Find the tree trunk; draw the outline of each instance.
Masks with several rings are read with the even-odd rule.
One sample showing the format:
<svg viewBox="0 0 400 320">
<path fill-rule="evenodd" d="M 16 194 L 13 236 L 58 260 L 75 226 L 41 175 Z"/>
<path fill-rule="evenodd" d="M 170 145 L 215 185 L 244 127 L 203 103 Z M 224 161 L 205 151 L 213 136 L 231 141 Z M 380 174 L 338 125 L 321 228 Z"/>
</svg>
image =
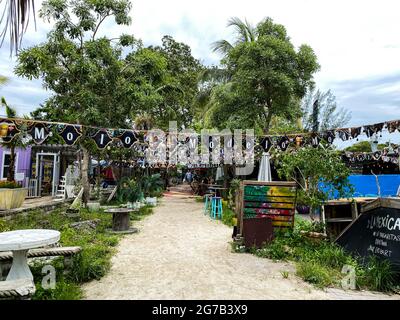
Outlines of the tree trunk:
<svg viewBox="0 0 400 320">
<path fill-rule="evenodd" d="M 15 147 L 16 146 L 12 145 L 10 147 L 10 163 L 8 172 L 7 177 L 7 181 L 14 181 L 15 179 Z"/>
<path fill-rule="evenodd" d="M 84 190 L 83 192 L 82 201 L 86 207 L 86 205 L 90 197 L 90 193 L 89 172 L 89 158 L 90 160 L 89 152 L 85 147 L 81 145 L 81 147 L 83 154 L 81 170 L 81 176 L 82 186 Z"/>
<path fill-rule="evenodd" d="M 264 134 L 268 134 L 269 132 L 270 123 L 272 118 L 272 114 L 269 110 L 266 116 L 266 119 L 264 129 L 263 128 Z"/>
</svg>

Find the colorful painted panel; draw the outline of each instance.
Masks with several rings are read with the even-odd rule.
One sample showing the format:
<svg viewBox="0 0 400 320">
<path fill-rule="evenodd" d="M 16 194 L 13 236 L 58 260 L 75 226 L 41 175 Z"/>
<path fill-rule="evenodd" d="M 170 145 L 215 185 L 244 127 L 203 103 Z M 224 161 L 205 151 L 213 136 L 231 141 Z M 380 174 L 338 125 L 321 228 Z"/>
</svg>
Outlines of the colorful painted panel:
<svg viewBox="0 0 400 320">
<path fill-rule="evenodd" d="M 276 186 L 266 186 L 250 185 L 246 185 L 244 188 L 244 196 L 275 196 L 294 197 L 296 193 L 296 188 L 294 187 Z"/>
<path fill-rule="evenodd" d="M 270 218 L 274 228 L 282 228 L 293 227 L 295 210 L 296 191 L 296 187 L 288 183 L 285 185 L 265 185 L 249 182 L 249 184 L 244 183 L 243 194 L 243 219 L 264 218 Z"/>
<path fill-rule="evenodd" d="M 294 209 L 294 203 L 280 203 L 274 202 L 274 203 L 254 202 L 249 202 L 245 201 L 245 205 L 243 205 L 247 208 L 252 208 L 271 209 L 269 208 L 278 209 Z"/>
<path fill-rule="evenodd" d="M 294 196 L 288 197 L 275 196 L 255 195 L 248 195 L 244 197 L 245 202 L 246 201 L 257 202 L 273 202 L 290 203 L 294 203 L 295 199 Z"/>
<path fill-rule="evenodd" d="M 245 207 L 243 211 L 245 215 L 246 214 L 261 214 L 280 215 L 294 215 L 294 209 L 273 209 L 253 208 L 247 208 Z"/>
</svg>

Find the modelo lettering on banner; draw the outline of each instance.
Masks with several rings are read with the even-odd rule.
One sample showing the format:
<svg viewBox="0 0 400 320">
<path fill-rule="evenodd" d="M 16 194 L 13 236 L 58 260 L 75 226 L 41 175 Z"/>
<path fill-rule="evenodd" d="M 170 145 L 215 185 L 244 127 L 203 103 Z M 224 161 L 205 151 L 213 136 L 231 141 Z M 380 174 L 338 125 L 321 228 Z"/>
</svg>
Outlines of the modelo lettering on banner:
<svg viewBox="0 0 400 320">
<path fill-rule="evenodd" d="M 118 137 L 121 142 L 125 148 L 130 148 L 134 145 L 133 144 L 137 142 L 138 140 L 135 133 L 134 132 L 130 130 L 126 130 Z"/>
<path fill-rule="evenodd" d="M 98 131 L 97 132 L 92 138 L 96 144 L 99 149 L 104 149 L 108 144 L 112 142 L 112 138 L 109 135 L 107 131 L 108 130 L 102 129 Z"/>
<path fill-rule="evenodd" d="M 33 141 L 37 144 L 41 144 L 46 140 L 50 133 L 49 127 L 44 124 L 40 123 L 36 123 L 38 124 L 34 124 L 29 131 L 29 133 L 32 137 Z"/>
<path fill-rule="evenodd" d="M 72 125 L 69 125 L 65 126 L 60 134 L 66 144 L 70 146 L 74 145 L 80 136 L 82 135 L 80 127 Z"/>
</svg>

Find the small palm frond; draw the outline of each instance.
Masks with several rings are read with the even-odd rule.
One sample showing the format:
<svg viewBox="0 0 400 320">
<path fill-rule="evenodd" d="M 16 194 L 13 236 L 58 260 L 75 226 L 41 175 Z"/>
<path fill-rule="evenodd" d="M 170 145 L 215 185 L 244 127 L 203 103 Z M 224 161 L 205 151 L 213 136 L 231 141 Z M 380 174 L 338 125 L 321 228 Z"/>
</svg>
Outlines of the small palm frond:
<svg viewBox="0 0 400 320">
<path fill-rule="evenodd" d="M 1 86 L 7 83 L 8 82 L 8 78 L 4 76 L 1 76 L 0 74 L 0 86 Z"/>
<path fill-rule="evenodd" d="M 216 41 L 211 44 L 211 48 L 214 52 L 218 52 L 224 55 L 226 55 L 233 47 L 233 45 L 229 42 L 226 40 L 218 40 L 220 41 Z"/>
<path fill-rule="evenodd" d="M 15 109 L 14 109 L 8 105 L 4 97 L 1 97 L 1 105 L 6 108 L 6 114 L 8 118 L 15 118 L 17 114 Z"/>
<path fill-rule="evenodd" d="M 237 43 L 247 42 L 251 42 L 256 40 L 256 29 L 246 20 L 243 22 L 240 18 L 236 17 L 231 17 L 233 18 L 230 18 L 227 25 L 228 27 L 232 26 L 236 29 L 237 37 Z"/>
<path fill-rule="evenodd" d="M 2 31 L 0 32 L 0 36 L 1 40 L 0 47 L 2 46 L 8 32 L 9 35 L 10 47 L 10 54 L 14 53 L 13 52 L 17 53 L 21 44 L 23 36 L 29 24 L 29 17 L 31 12 L 33 12 L 34 22 L 36 28 L 35 8 L 34 4 L 35 0 L 0 0 L 0 3 L 5 3 L 3 12 L 0 18 L 0 26 L 2 26 Z"/>
</svg>

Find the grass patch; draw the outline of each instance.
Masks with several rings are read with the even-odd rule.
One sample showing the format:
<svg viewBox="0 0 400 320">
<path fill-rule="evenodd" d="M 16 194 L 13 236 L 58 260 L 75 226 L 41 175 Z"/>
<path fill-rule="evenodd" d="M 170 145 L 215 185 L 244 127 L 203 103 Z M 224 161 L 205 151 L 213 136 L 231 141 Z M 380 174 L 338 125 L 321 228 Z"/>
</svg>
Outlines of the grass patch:
<svg viewBox="0 0 400 320">
<path fill-rule="evenodd" d="M 106 229 L 111 228 L 112 222 L 111 214 L 106 214 L 101 211 L 97 212 L 82 209 L 79 221 L 99 219 L 95 230 L 88 228 L 77 230 L 71 227 L 70 224 L 78 220 L 75 218 L 70 218 L 65 215 L 63 211 L 57 210 L 47 214 L 39 212 L 32 212 L 25 216 L 20 215 L 11 220 L 5 221 L 0 218 L 0 232 L 13 230 L 42 228 L 59 230 L 61 233 L 60 244 L 63 246 L 79 246 L 83 249 L 79 254 L 75 255 L 69 272 L 65 273 L 63 258 L 59 258 L 55 259 L 50 262 L 40 263 L 36 263 L 31 268 L 34 277 L 37 290 L 32 299 L 37 300 L 74 300 L 82 298 L 82 292 L 80 288 L 80 284 L 95 279 L 100 279 L 108 272 L 111 266 L 111 257 L 115 252 L 115 248 L 122 236 L 107 233 Z M 56 269 L 56 285 L 55 289 L 43 289 L 41 282 L 44 276 L 42 272 L 43 265 L 47 265 L 50 264 Z M 153 212 L 153 207 L 145 206 L 136 212 L 132 213 L 131 220 L 140 220 L 149 215 Z"/>
<path fill-rule="evenodd" d="M 277 232 L 273 241 L 259 249 L 253 248 L 247 251 L 260 257 L 267 258 L 274 260 L 284 260 L 296 262 L 296 274 L 304 280 L 320 288 L 340 285 L 340 282 L 345 275 L 341 273 L 343 266 L 348 265 L 354 267 L 356 274 L 356 284 L 357 288 L 370 290 L 387 292 L 394 291 L 399 284 L 399 276 L 394 274 L 389 261 L 383 261 L 372 257 L 366 261 L 354 257 L 347 253 L 339 246 L 326 240 L 322 240 L 316 241 L 308 238 L 300 231 L 320 232 L 323 226 L 319 223 L 313 223 L 303 220 L 296 216 L 294 230 Z"/>
<path fill-rule="evenodd" d="M 316 287 L 321 288 L 331 286 L 337 282 L 337 276 L 333 269 L 328 268 L 315 261 L 302 261 L 297 263 L 296 268 L 296 275 L 297 275 L 306 281 L 315 285 Z"/>
<path fill-rule="evenodd" d="M 223 200 L 222 203 L 223 208 L 222 221 L 224 224 L 230 227 L 234 227 L 234 223 L 233 218 L 236 218 L 236 215 L 234 211 L 230 208 L 229 207 L 227 202 Z"/>
</svg>

